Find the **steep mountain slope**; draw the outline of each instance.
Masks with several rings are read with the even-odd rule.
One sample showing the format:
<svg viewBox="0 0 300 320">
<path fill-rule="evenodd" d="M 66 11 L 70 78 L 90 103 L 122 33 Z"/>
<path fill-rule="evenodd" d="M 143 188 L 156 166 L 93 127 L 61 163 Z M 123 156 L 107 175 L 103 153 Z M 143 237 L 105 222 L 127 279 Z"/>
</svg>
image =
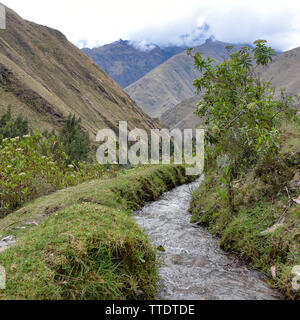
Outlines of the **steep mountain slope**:
<svg viewBox="0 0 300 320">
<path fill-rule="evenodd" d="M 194 92 L 193 81 L 200 75 L 194 66 L 193 59 L 186 54 L 186 52 L 183 52 L 173 57 L 150 72 L 142 78 L 125 89 L 125 90 L 149 116 L 160 118 L 165 111 L 172 108 L 184 100 L 193 96 Z M 228 53 L 226 49 L 226 43 L 209 39 L 201 46 L 194 48 L 194 51 L 201 52 L 205 56 L 209 56 L 218 61 L 223 60 L 223 57 L 228 57 Z"/>
<path fill-rule="evenodd" d="M 87 48 L 82 49 L 85 54 L 86 54 L 94 61 L 114 80 L 124 88 L 135 82 L 157 66 L 164 62 L 173 56 L 185 50 L 181 47 L 173 47 L 161 48 L 153 45 L 145 51 L 137 48 L 128 41 L 121 40 L 101 47 L 91 49 Z"/>
<path fill-rule="evenodd" d="M 11 104 L 13 114 L 21 113 L 29 118 L 30 125 L 35 128 L 46 129 L 58 129 L 66 119 L 70 112 L 82 117 L 82 126 L 94 136 L 99 129 L 106 127 L 117 129 L 118 120 L 128 120 L 130 129 L 136 126 L 148 129 L 156 126 L 155 122 L 140 110 L 138 106 L 131 100 L 125 92 L 79 49 L 69 42 L 63 34 L 56 30 L 29 22 L 24 20 L 14 12 L 7 8 L 7 30 L 0 30 L 0 114 L 7 110 L 7 106 Z"/>
<path fill-rule="evenodd" d="M 300 47 L 299 47 L 292 50 L 282 53 L 276 57 L 275 57 L 273 61 L 262 73 L 263 78 L 271 81 L 276 88 L 286 88 L 287 93 L 292 94 L 300 94 Z"/>
<path fill-rule="evenodd" d="M 164 112 L 161 117 L 161 122 L 169 128 L 172 129 L 177 128 L 182 129 L 194 129 L 201 121 L 199 117 L 194 114 L 195 109 L 201 98 L 199 95 L 190 98 L 185 100 L 180 103 L 172 108 Z"/>
</svg>

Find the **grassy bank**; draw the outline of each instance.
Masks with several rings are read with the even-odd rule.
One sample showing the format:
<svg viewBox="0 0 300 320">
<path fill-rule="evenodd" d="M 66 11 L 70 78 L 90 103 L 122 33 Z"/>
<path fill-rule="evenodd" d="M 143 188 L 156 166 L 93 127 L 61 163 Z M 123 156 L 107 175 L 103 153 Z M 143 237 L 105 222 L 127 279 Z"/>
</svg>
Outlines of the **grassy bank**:
<svg viewBox="0 0 300 320">
<path fill-rule="evenodd" d="M 157 267 L 156 254 L 143 231 L 138 228 L 133 219 L 131 212 L 139 208 L 148 201 L 157 199 L 162 193 L 178 185 L 188 182 L 190 178 L 185 176 L 185 168 L 176 166 L 157 166 L 144 169 L 138 169 L 122 176 L 107 180 L 97 180 L 54 193 L 46 197 L 38 199 L 0 221 L 0 236 L 13 235 L 18 239 L 17 244 L 0 255 L 0 264 L 7 269 L 7 289 L 0 292 L 0 299 L 150 299 L 155 297 L 155 283 L 157 279 Z"/>
<path fill-rule="evenodd" d="M 227 188 L 222 184 L 221 176 L 218 172 L 217 164 L 213 162 L 208 166 L 204 182 L 195 193 L 191 204 L 192 222 L 198 222 L 208 228 L 211 233 L 220 237 L 220 243 L 222 248 L 235 254 L 256 268 L 262 271 L 268 276 L 273 287 L 277 288 L 289 298 L 300 299 L 300 293 L 292 291 L 292 280 L 294 276 L 291 272 L 294 266 L 300 265 L 300 206 L 291 200 L 298 198 L 300 194 L 300 187 L 292 188 L 290 183 L 300 170 L 300 154 L 299 129 L 290 126 L 285 129 L 281 152 L 277 160 L 266 167 L 258 167 L 242 175 L 234 184 L 234 205 L 236 212 L 232 214 L 224 197 Z"/>
</svg>

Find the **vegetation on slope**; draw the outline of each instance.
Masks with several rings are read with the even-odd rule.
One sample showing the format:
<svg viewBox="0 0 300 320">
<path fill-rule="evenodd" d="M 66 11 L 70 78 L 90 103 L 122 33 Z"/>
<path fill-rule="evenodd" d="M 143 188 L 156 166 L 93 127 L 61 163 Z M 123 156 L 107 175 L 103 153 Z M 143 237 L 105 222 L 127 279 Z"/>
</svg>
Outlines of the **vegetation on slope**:
<svg viewBox="0 0 300 320">
<path fill-rule="evenodd" d="M 8 110 L 8 111 L 1 116 L 0 121 L 0 144 L 4 138 L 13 138 L 18 136 L 19 137 L 29 134 L 29 132 L 28 119 L 23 117 L 24 116 L 20 115 L 16 118 L 13 117 L 11 113 L 11 108 L 9 105 Z"/>
<path fill-rule="evenodd" d="M 288 297 L 295 299 L 300 298 L 300 294 L 292 289 L 292 279 L 296 276 L 292 274 L 293 267 L 300 265 L 300 205 L 292 200 L 300 197 L 300 190 L 296 183 L 300 186 L 300 140 L 299 136 L 300 127 L 289 124 L 284 131 L 285 139 L 282 143 L 280 155 L 274 162 L 245 172 L 237 177 L 233 184 L 235 214 L 231 214 L 226 198 L 227 188 L 222 181 L 222 175 L 215 160 L 207 164 L 204 182 L 194 194 L 190 210 L 192 214 L 192 222 L 199 223 L 207 228 L 212 233 L 220 237 L 220 244 L 223 249 L 234 253 L 253 267 L 262 271 L 269 277 L 271 286 L 278 289 Z M 295 176 L 294 183 L 290 183 Z"/>
<path fill-rule="evenodd" d="M 156 254 L 143 232 L 135 224 L 131 214 L 132 210 L 138 209 L 148 201 L 157 199 L 162 193 L 177 185 L 188 182 L 190 178 L 186 177 L 184 168 L 176 166 L 157 166 L 148 168 L 136 169 L 125 175 L 120 174 L 114 179 L 97 180 L 64 190 L 37 200 L 0 221 L 0 231 L 2 235 L 13 234 L 18 238 L 17 244 L 0 255 L 0 264 L 7 269 L 7 289 L 0 292 L 0 299 L 151 299 L 155 297 L 155 285 L 157 278 L 157 266 Z M 38 225 L 29 227 L 27 221 L 36 221 Z"/>
<path fill-rule="evenodd" d="M 75 165 L 70 164 L 69 158 L 66 154 L 62 145 L 53 136 L 49 139 L 45 139 L 40 133 L 37 132 L 32 135 L 24 136 L 23 140 L 18 137 L 11 139 L 4 139 L 0 147 L 0 198 L 1 204 L 0 213 L 0 217 L 3 217 L 21 205 L 30 200 L 57 190 L 80 183 L 87 180 L 103 176 L 104 167 L 98 164 L 86 163 L 82 162 Z"/>
<path fill-rule="evenodd" d="M 272 81 L 272 84 L 277 90 L 278 95 L 280 95 L 280 88 L 285 88 L 287 94 L 300 94 L 300 47 L 292 50 L 278 54 L 269 65 L 258 69 L 261 75 L 261 77 L 267 81 Z M 167 109 L 161 116 L 161 121 L 169 127 L 178 127 L 182 129 L 193 128 L 195 123 L 199 123 L 196 119 L 194 114 L 195 106 L 194 97 L 183 101 L 170 110 Z"/>
<path fill-rule="evenodd" d="M 44 133 L 44 135 L 37 131 L 29 133 L 28 120 L 20 116 L 13 118 L 9 109 L 0 120 L 0 218 L 6 215 L 26 202 L 45 194 L 92 179 L 101 177 L 104 173 L 104 167 L 96 163 L 90 162 L 86 162 L 89 150 L 89 141 L 88 137 L 79 126 L 81 120 L 70 116 L 60 133 L 59 138 L 54 134 Z"/>
<path fill-rule="evenodd" d="M 279 99 L 269 82 L 262 81 L 255 71 L 254 63 L 264 66 L 270 62 L 274 53 L 272 49 L 266 46 L 265 41 L 260 40 L 256 42 L 252 53 L 248 46 L 232 53 L 229 60 L 215 66 L 210 58 L 204 59 L 199 53 L 194 56 L 195 64 L 203 73 L 194 83 L 198 90 L 203 92 L 203 99 L 198 106 L 197 113 L 205 119 L 206 129 L 206 177 L 204 183 L 195 193 L 191 208 L 193 215 L 192 221 L 201 223 L 214 233 L 221 236 L 221 245 L 224 249 L 233 251 L 272 277 L 274 285 L 279 288 L 290 297 L 299 298 L 299 292 L 292 290 L 293 268 L 300 265 L 300 242 L 299 238 L 300 216 L 300 170 L 300 123 L 296 107 L 300 100 L 281 92 Z"/>
</svg>

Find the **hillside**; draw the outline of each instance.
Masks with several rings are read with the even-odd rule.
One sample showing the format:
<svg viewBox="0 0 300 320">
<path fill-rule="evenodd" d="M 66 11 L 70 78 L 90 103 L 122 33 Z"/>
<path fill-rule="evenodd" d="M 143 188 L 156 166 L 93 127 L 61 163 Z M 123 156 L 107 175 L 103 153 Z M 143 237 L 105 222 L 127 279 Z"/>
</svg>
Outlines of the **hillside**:
<svg viewBox="0 0 300 320">
<path fill-rule="evenodd" d="M 162 114 L 161 118 L 161 122 L 171 129 L 175 128 L 184 129 L 190 129 L 190 128 L 194 129 L 200 122 L 200 118 L 194 114 L 196 107 L 200 100 L 200 96 L 195 96 L 185 100 L 180 103 L 173 108 L 166 111 Z"/>
<path fill-rule="evenodd" d="M 300 47 L 299 47 L 292 50 L 282 53 L 276 57 L 270 65 L 266 68 L 262 74 L 263 78 L 272 82 L 275 87 L 279 89 L 284 88 L 286 89 L 287 93 L 292 94 L 300 94 Z"/>
<path fill-rule="evenodd" d="M 69 113 L 74 113 L 82 118 L 82 127 L 94 136 L 99 129 L 106 127 L 116 129 L 119 120 L 128 120 L 130 128 L 137 126 L 148 129 L 156 126 L 155 122 L 142 112 L 139 108 L 115 82 L 80 50 L 68 41 L 64 35 L 56 30 L 24 20 L 14 12 L 7 8 L 7 30 L 0 30 L 0 114 L 7 110 L 7 106 L 11 104 L 13 114 L 21 113 L 29 118 L 30 125 L 34 128 L 47 129 L 58 129 L 65 121 Z"/>
<path fill-rule="evenodd" d="M 150 50 L 141 50 L 135 47 L 128 41 L 119 40 L 113 43 L 103 46 L 91 49 L 84 47 L 83 52 L 89 56 L 94 61 L 114 80 L 121 86 L 124 88 L 135 82 L 157 66 L 161 64 L 173 56 L 185 50 L 184 48 L 171 46 L 172 47 L 161 48 L 157 46 Z"/>
<path fill-rule="evenodd" d="M 186 54 L 186 52 L 183 52 L 171 58 L 150 72 L 141 79 L 126 88 L 125 90 L 149 116 L 160 118 L 165 111 L 172 108 L 184 100 L 191 98 L 194 94 L 195 90 L 193 86 L 193 81 L 199 76 L 199 72 L 195 69 L 193 59 Z M 200 52 L 205 56 L 209 56 L 215 60 L 219 61 L 228 56 L 226 48 L 227 43 L 216 41 L 209 39 L 201 46 L 194 48 L 195 51 Z"/>
</svg>

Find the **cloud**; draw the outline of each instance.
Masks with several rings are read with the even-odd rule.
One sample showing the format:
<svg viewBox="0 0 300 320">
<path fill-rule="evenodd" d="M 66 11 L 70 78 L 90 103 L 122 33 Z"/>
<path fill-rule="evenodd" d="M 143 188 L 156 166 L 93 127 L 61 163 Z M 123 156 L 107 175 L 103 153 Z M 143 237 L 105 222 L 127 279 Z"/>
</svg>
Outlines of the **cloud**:
<svg viewBox="0 0 300 320">
<path fill-rule="evenodd" d="M 147 41 L 143 39 L 144 40 L 138 41 L 129 41 L 129 44 L 135 48 L 141 51 L 150 51 L 154 49 L 158 46 L 157 45 L 153 43 Z"/>
<path fill-rule="evenodd" d="M 130 35 L 129 36 L 133 43 L 139 43 L 143 39 L 142 41 L 144 44 L 149 43 L 154 43 L 162 47 L 173 45 L 178 46 L 183 46 L 188 47 L 193 46 L 200 45 L 205 42 L 206 39 L 212 36 L 210 28 L 208 24 L 204 23 L 199 27 L 196 20 L 188 24 L 187 21 L 178 21 L 168 25 L 163 28 L 159 26 L 150 29 L 146 28 Z"/>
<path fill-rule="evenodd" d="M 141 48 L 145 49 L 145 45 L 156 43 L 161 45 L 176 44 L 192 45 L 201 43 L 207 37 L 213 35 L 216 39 L 229 42 L 251 42 L 256 39 L 261 38 L 265 39 L 277 49 L 285 50 L 300 46 L 300 5 L 298 0 L 225 0 L 174 0 L 170 1 L 164 0 L 114 0 L 110 1 L 90 0 L 81 1 L 57 0 L 46 1 L 32 0 L 6 0 L 5 4 L 13 9 L 23 17 L 29 20 L 58 29 L 67 35 L 68 39 L 80 47 L 86 46 L 92 47 L 106 44 L 121 39 L 131 40 L 135 43 L 141 43 Z"/>
<path fill-rule="evenodd" d="M 266 39 L 273 46 L 277 49 L 289 49 L 295 46 L 300 46 L 300 26 L 294 23 L 300 18 L 300 10 L 290 10 L 290 8 L 282 6 L 276 6 L 268 8 L 261 8 L 251 7 L 240 4 L 221 12 L 219 10 L 210 15 L 207 16 L 207 20 L 211 27 L 211 31 L 217 39 L 221 39 L 225 41 L 236 43 L 246 42 L 249 43 L 257 39 Z"/>
<path fill-rule="evenodd" d="M 245 1 L 237 3 L 234 1 L 224 1 L 222 5 L 218 6 L 214 5 L 217 1 L 202 3 L 193 14 L 171 23 L 158 25 L 144 28 L 136 32 L 131 33 L 129 37 L 137 42 L 141 39 L 161 45 L 166 45 L 170 44 L 194 46 L 203 43 L 205 39 L 211 36 L 222 41 L 234 43 L 252 43 L 257 39 L 266 39 L 276 50 L 286 50 L 300 46 L 300 5 L 295 2 L 287 0 L 272 6 L 266 1 L 260 1 L 262 5 L 258 5 L 258 1 L 249 2 Z"/>
</svg>

